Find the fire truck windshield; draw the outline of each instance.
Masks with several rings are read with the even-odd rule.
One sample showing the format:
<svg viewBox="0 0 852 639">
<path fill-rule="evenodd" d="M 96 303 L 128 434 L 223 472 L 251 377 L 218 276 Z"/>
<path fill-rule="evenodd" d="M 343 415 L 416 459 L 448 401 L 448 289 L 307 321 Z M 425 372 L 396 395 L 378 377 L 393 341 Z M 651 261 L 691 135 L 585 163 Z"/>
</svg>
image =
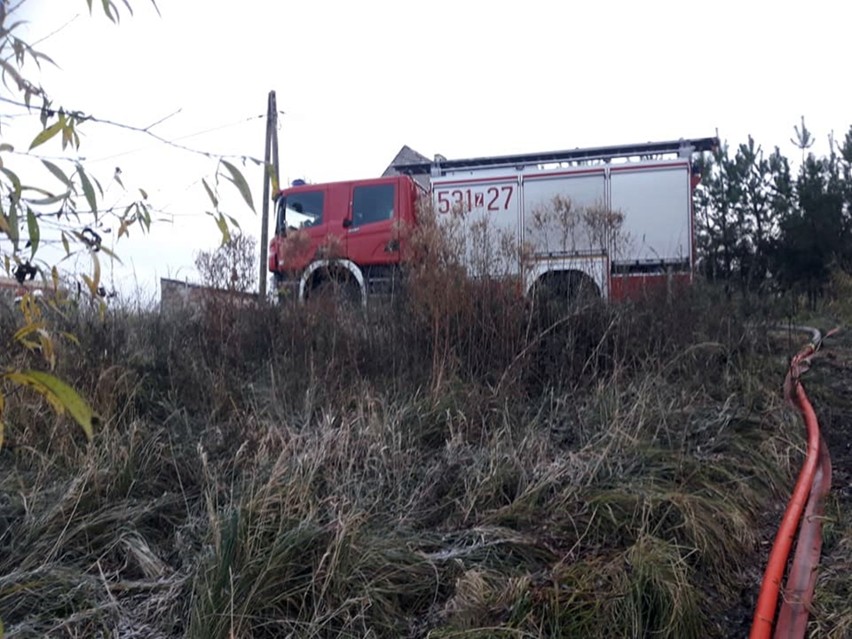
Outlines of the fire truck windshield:
<svg viewBox="0 0 852 639">
<path fill-rule="evenodd" d="M 298 229 L 312 226 L 316 224 L 317 215 L 307 214 L 303 213 L 297 208 L 291 208 L 287 205 L 286 198 L 280 198 L 277 205 L 277 215 L 276 228 L 279 233 L 288 230 Z"/>
<path fill-rule="evenodd" d="M 287 229 L 299 229 L 322 225 L 323 220 L 323 209 L 324 193 L 320 191 L 309 191 L 307 192 L 292 193 L 278 198 L 277 209 L 277 219 L 276 228 L 279 232 L 283 232 Z"/>
</svg>

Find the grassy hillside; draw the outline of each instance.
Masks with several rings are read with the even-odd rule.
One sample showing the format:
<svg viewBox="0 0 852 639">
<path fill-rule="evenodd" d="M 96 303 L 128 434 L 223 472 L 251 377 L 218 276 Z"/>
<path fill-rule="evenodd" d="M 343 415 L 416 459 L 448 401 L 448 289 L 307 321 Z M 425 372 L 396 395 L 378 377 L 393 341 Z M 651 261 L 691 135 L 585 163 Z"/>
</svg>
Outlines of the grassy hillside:
<svg viewBox="0 0 852 639">
<path fill-rule="evenodd" d="M 80 340 L 62 342 L 57 371 L 91 400 L 104 422 L 92 444 L 36 395 L 15 391 L 6 403 L 7 443 L 0 452 L 0 614 L 9 637 L 489 637 L 744 637 L 774 528 L 801 459 L 802 427 L 779 395 L 787 357 L 761 330 L 749 330 L 739 311 L 704 289 L 627 304 L 585 306 L 566 317 L 530 311 L 507 290 L 470 285 L 429 291 L 360 316 L 319 304 L 304 308 L 231 309 L 213 301 L 199 313 L 185 315 L 113 309 L 106 316 L 71 310 L 51 321 Z M 841 581 L 830 581 L 816 614 L 821 636 L 844 636 Z M 0 310 L 0 341 L 9 345 L 17 323 L 13 309 Z M 7 348 L 0 356 L 4 365 L 26 366 L 30 356 Z M 826 550 L 842 548 L 844 533 L 838 523 Z"/>
</svg>

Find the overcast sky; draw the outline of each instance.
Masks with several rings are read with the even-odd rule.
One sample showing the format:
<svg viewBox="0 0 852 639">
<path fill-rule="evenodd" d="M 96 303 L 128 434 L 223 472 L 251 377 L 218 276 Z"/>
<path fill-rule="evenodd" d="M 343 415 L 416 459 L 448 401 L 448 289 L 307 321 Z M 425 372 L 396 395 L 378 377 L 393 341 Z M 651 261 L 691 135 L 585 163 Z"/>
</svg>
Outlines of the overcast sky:
<svg viewBox="0 0 852 639">
<path fill-rule="evenodd" d="M 152 130 L 158 135 L 208 153 L 262 157 L 267 93 L 275 89 L 279 105 L 282 182 L 301 177 L 316 182 L 379 175 L 404 143 L 430 157 L 437 153 L 453 158 L 707 136 L 716 133 L 733 145 L 752 134 L 765 147 L 779 146 L 791 156 L 793 127 L 804 114 L 824 153 L 829 131 L 843 137 L 852 122 L 848 79 L 850 2 L 815 0 L 803 3 L 719 0 L 713 3 L 646 1 L 574 2 L 433 0 L 427 3 L 378 1 L 158 0 L 161 16 L 144 0 L 131 0 L 136 13 L 115 27 L 98 12 L 90 18 L 85 0 L 27 0 L 31 41 L 55 32 L 38 46 L 62 67 L 45 70 L 40 79 L 57 104 L 142 128 L 176 112 Z M 130 271 L 142 287 L 152 291 L 159 276 L 194 279 L 193 254 L 216 247 L 219 232 L 204 212 L 210 208 L 200 180 L 215 173 L 216 161 L 169 147 L 141 134 L 89 122 L 79 151 L 105 185 L 119 166 L 126 187 L 144 186 L 163 219 L 147 239 L 137 233 L 116 247 L 127 266 L 112 272 L 117 284 L 126 287 Z M 236 196 L 223 203 L 250 234 L 260 237 L 260 221 Z M 29 140 L 38 132 L 38 118 L 24 116 L 4 123 L 3 136 Z M 246 168 L 260 211 L 261 170 Z M 108 203 L 119 203 L 128 197 L 114 182 L 107 193 Z M 58 143 L 40 148 L 43 154 L 59 154 Z"/>
</svg>

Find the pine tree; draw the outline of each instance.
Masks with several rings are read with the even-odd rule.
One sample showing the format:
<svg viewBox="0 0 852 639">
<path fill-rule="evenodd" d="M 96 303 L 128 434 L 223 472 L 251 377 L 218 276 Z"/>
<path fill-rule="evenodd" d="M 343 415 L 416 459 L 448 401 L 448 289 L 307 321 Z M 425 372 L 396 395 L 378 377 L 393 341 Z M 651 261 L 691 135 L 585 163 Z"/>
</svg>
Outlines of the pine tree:
<svg viewBox="0 0 852 639">
<path fill-rule="evenodd" d="M 728 146 L 721 147 L 702 168 L 704 177 L 696 197 L 701 213 L 699 224 L 699 243 L 704 273 L 711 279 L 725 282 L 728 292 L 735 283 L 744 292 L 762 287 L 769 272 L 770 258 L 778 217 L 774 204 L 776 197 L 776 172 L 785 165 L 777 151 L 768 160 L 759 145 L 749 136 L 748 143 L 739 145 L 734 157 L 730 157 Z"/>
<path fill-rule="evenodd" d="M 850 227 L 845 211 L 844 198 L 849 182 L 843 179 L 841 163 L 832 143 L 832 151 L 827 158 L 818 158 L 811 153 L 806 156 L 795 184 L 796 206 L 792 206 L 780 219 L 778 241 L 773 261 L 779 281 L 786 287 L 806 293 L 810 308 L 814 308 L 830 277 L 832 268 L 841 268 L 850 266 Z"/>
<path fill-rule="evenodd" d="M 762 149 L 750 135 L 747 143 L 739 146 L 734 162 L 737 173 L 736 177 L 740 185 L 739 193 L 741 197 L 735 204 L 738 212 L 737 216 L 743 235 L 737 249 L 739 264 L 739 276 L 742 290 L 760 290 L 769 272 L 769 258 L 773 233 L 777 225 L 777 214 L 772 205 L 772 173 L 770 163 L 765 157 Z"/>
<path fill-rule="evenodd" d="M 730 159 L 727 145 L 721 145 L 701 168 L 703 175 L 701 184 L 696 195 L 698 206 L 702 212 L 699 228 L 699 244 L 702 255 L 701 260 L 703 273 L 711 280 L 725 282 L 726 291 L 730 292 L 729 285 L 737 266 L 738 249 L 742 240 L 743 230 L 737 215 L 736 207 L 741 197 L 741 188 L 735 163 Z"/>
</svg>

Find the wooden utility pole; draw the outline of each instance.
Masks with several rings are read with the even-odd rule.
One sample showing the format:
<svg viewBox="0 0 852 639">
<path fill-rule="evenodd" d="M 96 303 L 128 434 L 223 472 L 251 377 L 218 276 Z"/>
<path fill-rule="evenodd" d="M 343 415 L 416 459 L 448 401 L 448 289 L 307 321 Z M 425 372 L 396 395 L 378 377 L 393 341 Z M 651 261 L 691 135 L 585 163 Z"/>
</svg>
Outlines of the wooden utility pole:
<svg viewBox="0 0 852 639">
<path fill-rule="evenodd" d="M 269 226 L 269 213 L 271 197 L 270 190 L 270 184 L 274 184 L 275 188 L 279 189 L 279 170 L 277 124 L 277 110 L 275 90 L 269 92 L 268 101 L 264 164 L 263 198 L 260 247 L 261 251 L 260 262 L 259 295 L 261 302 L 265 303 L 267 295 L 267 269 Z"/>
</svg>

